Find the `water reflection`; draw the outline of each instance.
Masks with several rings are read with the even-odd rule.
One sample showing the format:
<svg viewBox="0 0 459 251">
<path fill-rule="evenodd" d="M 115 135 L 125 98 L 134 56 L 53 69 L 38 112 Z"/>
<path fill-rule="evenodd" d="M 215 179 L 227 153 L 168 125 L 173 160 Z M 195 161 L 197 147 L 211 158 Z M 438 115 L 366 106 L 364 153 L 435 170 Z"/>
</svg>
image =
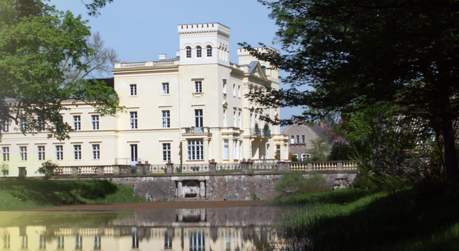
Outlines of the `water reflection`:
<svg viewBox="0 0 459 251">
<path fill-rule="evenodd" d="M 112 251 L 135 250 L 162 250 L 201 251 L 284 250 L 298 250 L 288 248 L 275 225 L 280 216 L 284 214 L 286 209 L 271 207 L 240 207 L 242 208 L 173 209 L 138 210 L 134 212 L 80 212 L 0 213 L 0 231 L 1 243 L 0 250 L 4 251 L 29 250 L 92 250 Z"/>
</svg>

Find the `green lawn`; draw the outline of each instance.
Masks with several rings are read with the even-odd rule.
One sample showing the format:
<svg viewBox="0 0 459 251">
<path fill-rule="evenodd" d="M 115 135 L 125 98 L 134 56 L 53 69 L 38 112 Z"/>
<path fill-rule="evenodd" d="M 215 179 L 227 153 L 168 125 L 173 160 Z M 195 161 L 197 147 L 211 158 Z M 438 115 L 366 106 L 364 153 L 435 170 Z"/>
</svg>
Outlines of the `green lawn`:
<svg viewBox="0 0 459 251">
<path fill-rule="evenodd" d="M 143 202 L 142 198 L 135 197 L 131 188 L 126 186 L 116 185 L 108 181 L 61 181 L 49 180 L 28 179 L 24 180 L 0 180 L 0 210 L 10 210 L 27 209 L 65 205 L 88 204 L 103 204 L 116 203 Z"/>
<path fill-rule="evenodd" d="M 446 195 L 439 193 L 426 193 L 413 189 L 409 189 L 393 193 L 372 193 L 360 190 L 349 189 L 340 191 L 311 194 L 296 194 L 276 199 L 276 203 L 283 205 L 299 205 L 303 207 L 293 214 L 288 216 L 284 219 L 283 226 L 286 234 L 294 243 L 303 239 L 310 250 L 459 250 L 459 200 L 456 196 Z"/>
</svg>

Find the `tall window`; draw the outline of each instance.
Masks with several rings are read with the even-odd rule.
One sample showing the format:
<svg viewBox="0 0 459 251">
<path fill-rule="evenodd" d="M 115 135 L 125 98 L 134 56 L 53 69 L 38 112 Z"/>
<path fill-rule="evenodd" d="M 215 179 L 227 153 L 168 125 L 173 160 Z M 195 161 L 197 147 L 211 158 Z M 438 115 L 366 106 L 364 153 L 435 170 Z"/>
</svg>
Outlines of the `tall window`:
<svg viewBox="0 0 459 251">
<path fill-rule="evenodd" d="M 296 135 L 296 144 L 300 144 L 300 135 Z"/>
<path fill-rule="evenodd" d="M 77 160 L 81 160 L 82 156 L 81 147 L 81 145 L 73 145 L 74 149 L 74 159 Z"/>
<path fill-rule="evenodd" d="M 192 50 L 190 46 L 187 46 L 186 49 L 186 56 L 187 58 L 191 58 L 192 56 Z"/>
<path fill-rule="evenodd" d="M 195 93 L 202 93 L 202 82 L 201 80 L 197 80 L 196 82 L 195 80 Z"/>
<path fill-rule="evenodd" d="M 168 110 L 163 110 L 162 113 L 162 127 L 165 128 L 170 128 L 170 111 Z"/>
<path fill-rule="evenodd" d="M 290 144 L 295 144 L 295 136 L 293 135 L 291 135 Z"/>
<path fill-rule="evenodd" d="M 130 123 L 131 129 L 137 129 L 138 127 L 138 116 L 137 112 L 133 111 L 135 112 L 130 112 Z"/>
<path fill-rule="evenodd" d="M 227 124 L 227 110 L 224 106 L 223 111 L 223 126 L 225 127 L 229 126 Z"/>
<path fill-rule="evenodd" d="M 301 143 L 304 144 L 305 142 L 305 135 L 301 135 L 302 139 Z"/>
<path fill-rule="evenodd" d="M 74 115 L 73 118 L 74 126 L 74 130 L 77 131 L 81 130 L 81 116 L 79 115 Z"/>
<path fill-rule="evenodd" d="M 135 84 L 130 84 L 130 96 L 136 96 L 137 94 L 137 85 Z"/>
<path fill-rule="evenodd" d="M 233 159 L 239 159 L 239 152 L 238 148 L 239 144 L 238 145 L 238 140 L 233 140 Z"/>
<path fill-rule="evenodd" d="M 3 132 L 7 132 L 9 131 L 10 121 L 8 120 L 4 121 L 3 121 L 1 125 L 1 129 Z"/>
<path fill-rule="evenodd" d="M 224 139 L 223 146 L 223 159 L 225 160 L 229 160 L 229 141 L 228 139 Z"/>
<path fill-rule="evenodd" d="M 99 115 L 91 115 L 92 125 L 93 130 L 99 130 L 99 119 L 100 119 Z"/>
<path fill-rule="evenodd" d="M 93 158 L 95 160 L 99 160 L 100 158 L 100 144 L 92 144 L 92 148 Z"/>
<path fill-rule="evenodd" d="M 169 83 L 165 82 L 166 83 L 162 83 L 162 88 L 163 94 L 169 94 Z"/>
<path fill-rule="evenodd" d="M 27 159 L 27 147 L 25 146 L 20 146 L 20 156 L 22 161 L 26 161 Z"/>
<path fill-rule="evenodd" d="M 242 111 L 240 109 L 238 112 L 238 125 L 241 129 L 242 125 L 242 113 L 241 115 Z"/>
<path fill-rule="evenodd" d="M 63 145 L 56 145 L 56 159 L 59 160 L 63 160 Z"/>
<path fill-rule="evenodd" d="M 202 57 L 202 47 L 201 46 L 197 46 L 196 49 L 196 55 L 198 58 Z"/>
<path fill-rule="evenodd" d="M 233 110 L 233 127 L 237 127 L 237 119 L 238 121 L 237 116 L 237 112 L 235 107 Z"/>
<path fill-rule="evenodd" d="M 241 95 L 241 87 L 242 86 L 238 85 L 237 90 L 237 95 L 240 99 Z"/>
<path fill-rule="evenodd" d="M 10 157 L 10 154 L 9 147 L 5 146 L 3 147 L 2 148 L 3 161 L 9 161 Z"/>
<path fill-rule="evenodd" d="M 45 146 L 39 146 L 37 147 L 38 149 L 38 160 L 45 160 Z"/>
<path fill-rule="evenodd" d="M 171 159 L 171 144 L 169 143 L 163 143 L 162 145 L 163 161 L 170 161 Z"/>
<path fill-rule="evenodd" d="M 131 161 L 133 162 L 137 162 L 138 160 L 138 149 L 137 144 L 130 144 L 131 156 Z"/>
<path fill-rule="evenodd" d="M 211 45 L 207 45 L 206 50 L 207 48 L 207 57 L 212 57 L 212 46 Z"/>
<path fill-rule="evenodd" d="M 222 87 L 224 96 L 225 95 L 227 94 L 227 80 L 225 79 L 222 80 Z"/>
<path fill-rule="evenodd" d="M 202 128 L 203 126 L 203 110 L 201 109 L 195 109 L 195 127 Z"/>
<path fill-rule="evenodd" d="M 234 83 L 233 85 L 232 88 L 233 86 L 232 92 L 233 90 L 233 97 L 236 97 L 237 94 L 236 91 L 237 93 L 236 86 Z"/>
<path fill-rule="evenodd" d="M 173 242 L 173 229 L 169 229 L 165 231 L 164 240 L 164 249 L 172 249 L 173 245 L 172 246 Z"/>
<path fill-rule="evenodd" d="M 188 160 L 202 160 L 204 159 L 203 148 L 203 140 L 201 139 L 195 139 L 191 140 L 188 140 Z"/>
</svg>

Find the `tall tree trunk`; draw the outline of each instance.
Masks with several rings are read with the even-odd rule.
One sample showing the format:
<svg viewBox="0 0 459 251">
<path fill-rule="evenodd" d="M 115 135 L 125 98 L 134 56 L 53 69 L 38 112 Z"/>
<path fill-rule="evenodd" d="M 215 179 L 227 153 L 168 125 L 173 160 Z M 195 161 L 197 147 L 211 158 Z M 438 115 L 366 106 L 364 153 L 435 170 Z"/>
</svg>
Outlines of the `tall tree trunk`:
<svg viewBox="0 0 459 251">
<path fill-rule="evenodd" d="M 459 181 L 459 171 L 455 141 L 455 131 L 452 124 L 452 120 L 449 118 L 443 118 L 441 126 L 441 132 L 443 139 L 445 171 L 447 181 L 449 184 L 453 184 Z"/>
</svg>

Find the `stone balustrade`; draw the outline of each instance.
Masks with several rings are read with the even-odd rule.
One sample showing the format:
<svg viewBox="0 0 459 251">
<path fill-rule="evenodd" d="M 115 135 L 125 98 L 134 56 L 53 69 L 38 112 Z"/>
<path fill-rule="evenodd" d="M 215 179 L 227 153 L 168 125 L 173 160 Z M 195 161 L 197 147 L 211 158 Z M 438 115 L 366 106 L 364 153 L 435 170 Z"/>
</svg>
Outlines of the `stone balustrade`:
<svg viewBox="0 0 459 251">
<path fill-rule="evenodd" d="M 305 173 L 312 172 L 357 172 L 357 163 L 350 161 L 340 161 L 318 162 L 301 163 L 268 161 L 266 162 L 251 162 L 229 163 L 219 163 L 211 162 L 207 164 L 189 164 L 175 165 L 171 163 L 163 164 L 139 164 L 135 166 L 125 165 L 79 166 L 62 166 L 55 169 L 54 176 L 80 176 L 84 177 L 91 176 L 145 176 L 168 175 L 202 175 L 225 174 L 268 173 L 291 172 L 301 172 Z"/>
</svg>

